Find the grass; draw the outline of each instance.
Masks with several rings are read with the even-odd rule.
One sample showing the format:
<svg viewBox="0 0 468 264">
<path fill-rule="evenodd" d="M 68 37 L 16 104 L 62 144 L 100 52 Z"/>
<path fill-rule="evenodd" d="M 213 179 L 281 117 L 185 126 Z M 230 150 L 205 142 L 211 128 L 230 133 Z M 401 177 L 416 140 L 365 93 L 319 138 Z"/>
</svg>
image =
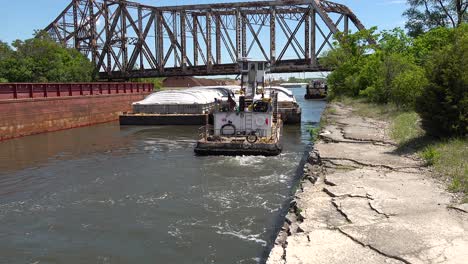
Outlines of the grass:
<svg viewBox="0 0 468 264">
<path fill-rule="evenodd" d="M 429 147 L 435 154 L 432 160 L 432 163 L 435 171 L 449 179 L 450 179 L 449 190 L 455 192 L 461 192 L 465 194 L 464 200 L 468 203 L 468 140 L 466 139 L 452 139 L 435 142 Z"/>
<path fill-rule="evenodd" d="M 308 131 L 310 135 L 310 141 L 315 142 L 318 138 L 320 133 L 321 127 L 310 127 L 309 126 Z"/>
<path fill-rule="evenodd" d="M 418 114 L 413 111 L 400 109 L 393 105 L 381 105 L 369 103 L 362 99 L 356 99 L 345 97 L 337 100 L 339 102 L 352 107 L 355 114 L 362 116 L 390 122 L 390 136 L 397 142 L 398 146 L 397 152 L 405 154 L 416 154 L 423 160 L 427 166 L 431 166 L 435 176 L 447 181 L 449 191 L 463 194 L 463 202 L 468 202 L 468 138 L 463 138 L 441 139 L 427 136 L 420 125 L 420 118 Z"/>
<path fill-rule="evenodd" d="M 424 130 L 420 127 L 420 118 L 418 114 L 413 111 L 405 112 L 398 114 L 392 118 L 390 136 L 400 145 L 406 144 L 414 139 L 423 137 L 425 134 Z"/>
<path fill-rule="evenodd" d="M 360 116 L 378 119 L 379 120 L 387 120 L 392 119 L 398 115 L 404 112 L 404 111 L 398 108 L 394 105 L 390 104 L 385 105 L 379 104 L 370 103 L 364 99 L 358 99 L 347 97 L 339 97 L 334 100 L 344 104 L 352 107 L 355 113 Z"/>
</svg>

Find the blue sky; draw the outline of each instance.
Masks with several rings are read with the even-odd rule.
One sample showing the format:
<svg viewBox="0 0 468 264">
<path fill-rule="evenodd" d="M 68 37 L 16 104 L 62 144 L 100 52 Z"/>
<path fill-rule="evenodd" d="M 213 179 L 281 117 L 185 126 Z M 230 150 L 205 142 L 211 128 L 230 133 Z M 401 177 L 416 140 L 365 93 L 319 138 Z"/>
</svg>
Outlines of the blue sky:
<svg viewBox="0 0 468 264">
<path fill-rule="evenodd" d="M 25 39 L 31 37 L 34 29 L 40 29 L 46 27 L 51 21 L 55 19 L 58 15 L 70 2 L 70 0 L 17 0 L 13 1 L 9 0 L 0 0 L 1 5 L 0 12 L 0 40 L 10 43 L 16 39 Z M 403 27 L 404 23 L 404 19 L 401 14 L 406 9 L 405 0 L 334 0 L 337 2 L 345 4 L 351 8 L 357 15 L 366 27 L 376 26 L 380 29 L 390 29 L 398 26 Z M 234 1 L 218 0 L 173 0 L 169 1 L 163 0 L 140 0 L 141 3 L 152 5 L 176 5 L 202 3 L 231 2 L 238 2 L 243 0 Z"/>
</svg>

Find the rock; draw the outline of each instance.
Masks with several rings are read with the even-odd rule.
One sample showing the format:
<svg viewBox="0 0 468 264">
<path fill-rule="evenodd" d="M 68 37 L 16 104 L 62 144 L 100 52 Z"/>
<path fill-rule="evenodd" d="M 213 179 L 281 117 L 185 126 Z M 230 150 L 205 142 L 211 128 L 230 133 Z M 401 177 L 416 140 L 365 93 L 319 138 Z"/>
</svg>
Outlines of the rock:
<svg viewBox="0 0 468 264">
<path fill-rule="evenodd" d="M 314 148 L 309 154 L 308 162 L 313 165 L 321 165 L 322 163 L 319 153 Z"/>
</svg>

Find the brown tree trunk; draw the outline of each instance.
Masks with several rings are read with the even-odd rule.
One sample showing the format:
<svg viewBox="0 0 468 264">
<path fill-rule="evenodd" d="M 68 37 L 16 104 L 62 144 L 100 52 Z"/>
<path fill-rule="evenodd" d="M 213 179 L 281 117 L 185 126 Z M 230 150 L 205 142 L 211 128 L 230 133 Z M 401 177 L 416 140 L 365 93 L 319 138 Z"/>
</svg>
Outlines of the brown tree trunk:
<svg viewBox="0 0 468 264">
<path fill-rule="evenodd" d="M 463 23 L 465 15 L 466 15 L 467 8 L 468 6 L 468 2 L 466 2 L 462 0 L 457 0 L 455 4 L 456 8 L 457 18 L 457 26 L 461 25 Z"/>
</svg>

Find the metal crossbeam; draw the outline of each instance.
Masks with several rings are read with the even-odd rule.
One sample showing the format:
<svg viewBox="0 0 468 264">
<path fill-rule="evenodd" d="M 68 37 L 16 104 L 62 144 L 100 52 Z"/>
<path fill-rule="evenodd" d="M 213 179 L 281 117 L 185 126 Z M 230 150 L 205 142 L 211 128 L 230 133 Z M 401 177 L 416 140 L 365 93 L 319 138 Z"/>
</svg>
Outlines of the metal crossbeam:
<svg viewBox="0 0 468 264">
<path fill-rule="evenodd" d="M 234 74 L 239 72 L 237 60 L 248 57 L 270 61 L 272 72 L 287 72 L 320 71 L 328 70 L 320 65 L 319 57 L 326 47 L 334 48 L 330 41 L 332 35 L 340 31 L 348 32 L 351 24 L 358 30 L 365 29 L 360 20 L 347 6 L 329 1 L 311 0 L 259 1 L 249 2 L 156 7 L 123 0 L 73 0 L 45 30 L 57 42 L 80 51 L 94 63 L 101 79 L 122 79 L 146 77 Z"/>
</svg>

